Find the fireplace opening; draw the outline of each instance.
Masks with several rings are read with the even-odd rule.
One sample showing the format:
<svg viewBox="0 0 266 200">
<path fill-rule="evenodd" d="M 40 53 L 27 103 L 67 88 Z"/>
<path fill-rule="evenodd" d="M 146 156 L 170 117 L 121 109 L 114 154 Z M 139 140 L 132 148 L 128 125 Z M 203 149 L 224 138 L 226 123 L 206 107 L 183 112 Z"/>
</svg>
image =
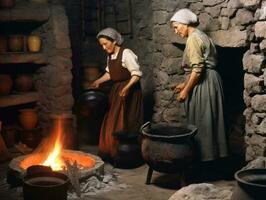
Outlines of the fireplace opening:
<svg viewBox="0 0 266 200">
<path fill-rule="evenodd" d="M 243 98 L 244 84 L 244 73 L 242 61 L 243 56 L 247 49 L 243 48 L 227 48 L 217 47 L 218 59 L 218 70 L 221 76 L 223 82 L 224 98 L 224 109 L 225 123 L 227 132 L 229 139 L 229 145 L 231 153 L 244 155 L 245 153 L 244 135 L 245 119 L 243 113 L 245 106 Z"/>
</svg>

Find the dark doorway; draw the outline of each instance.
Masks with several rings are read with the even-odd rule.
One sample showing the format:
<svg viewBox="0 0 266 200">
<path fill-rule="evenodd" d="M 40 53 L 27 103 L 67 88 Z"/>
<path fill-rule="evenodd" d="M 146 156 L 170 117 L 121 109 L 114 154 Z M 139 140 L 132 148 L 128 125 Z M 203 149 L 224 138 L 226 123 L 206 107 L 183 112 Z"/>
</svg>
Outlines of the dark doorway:
<svg viewBox="0 0 266 200">
<path fill-rule="evenodd" d="M 225 108 L 224 106 L 226 128 L 228 133 L 229 141 L 230 148 L 233 153 L 241 154 L 245 154 L 244 141 L 244 133 L 245 119 L 243 115 L 244 110 L 245 106 L 243 98 L 244 84 L 244 73 L 242 60 L 243 56 L 246 51 L 246 48 L 225 48 L 217 47 L 218 55 L 218 70 L 222 78 L 223 84 L 224 94 L 224 98 Z"/>
</svg>

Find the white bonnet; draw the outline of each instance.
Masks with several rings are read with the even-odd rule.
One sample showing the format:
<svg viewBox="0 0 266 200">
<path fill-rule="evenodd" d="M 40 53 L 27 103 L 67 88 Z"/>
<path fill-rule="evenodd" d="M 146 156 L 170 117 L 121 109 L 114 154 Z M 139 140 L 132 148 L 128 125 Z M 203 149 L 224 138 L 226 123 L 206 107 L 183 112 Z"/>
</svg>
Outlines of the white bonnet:
<svg viewBox="0 0 266 200">
<path fill-rule="evenodd" d="M 101 36 L 106 36 L 112 39 L 117 42 L 118 45 L 122 45 L 122 44 L 124 40 L 121 34 L 114 29 L 109 27 L 107 28 L 106 28 L 102 30 L 98 33 L 96 37 L 97 37 L 98 40 Z"/>
<path fill-rule="evenodd" d="M 186 8 L 178 10 L 175 14 L 174 14 L 170 20 L 172 22 L 176 22 L 189 25 L 194 24 L 198 24 L 198 19 L 197 15 L 190 10 Z"/>
</svg>

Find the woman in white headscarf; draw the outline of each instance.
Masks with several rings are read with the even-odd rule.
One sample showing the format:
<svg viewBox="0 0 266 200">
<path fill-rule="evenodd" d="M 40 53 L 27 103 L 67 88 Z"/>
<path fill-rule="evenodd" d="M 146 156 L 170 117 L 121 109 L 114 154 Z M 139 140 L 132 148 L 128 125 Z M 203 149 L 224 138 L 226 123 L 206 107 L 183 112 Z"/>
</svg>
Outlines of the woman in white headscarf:
<svg viewBox="0 0 266 200">
<path fill-rule="evenodd" d="M 123 41 L 122 35 L 112 28 L 105 28 L 98 33 L 97 38 L 104 51 L 107 53 L 107 62 L 106 71 L 104 75 L 92 83 L 92 87 L 98 88 L 101 83 L 109 80 L 113 80 L 113 85 L 109 95 L 110 107 L 104 118 L 101 128 L 99 143 L 99 155 L 104 159 L 113 158 L 116 154 L 116 142 L 113 137 L 113 133 L 123 131 L 129 133 L 138 133 L 139 129 L 143 122 L 142 97 L 141 87 L 139 81 L 142 75 L 138 61 L 138 59 L 134 52 L 127 48 L 122 47 Z"/>
<path fill-rule="evenodd" d="M 181 102 L 185 101 L 185 108 L 188 120 L 188 123 L 196 125 L 198 129 L 198 132 L 196 136 L 196 141 L 198 145 L 200 154 L 199 156 L 201 161 L 209 161 L 228 156 L 227 140 L 225 130 L 223 108 L 223 95 L 222 82 L 220 76 L 216 70 L 216 49 L 211 39 L 203 32 L 196 28 L 198 24 L 198 19 L 196 15 L 188 9 L 182 9 L 177 11 L 170 20 L 176 34 L 182 37 L 187 37 L 186 45 L 183 58 L 183 66 L 186 66 L 185 70 L 189 71 L 186 81 L 177 85 L 175 90 L 178 94 L 177 97 L 177 101 Z"/>
</svg>

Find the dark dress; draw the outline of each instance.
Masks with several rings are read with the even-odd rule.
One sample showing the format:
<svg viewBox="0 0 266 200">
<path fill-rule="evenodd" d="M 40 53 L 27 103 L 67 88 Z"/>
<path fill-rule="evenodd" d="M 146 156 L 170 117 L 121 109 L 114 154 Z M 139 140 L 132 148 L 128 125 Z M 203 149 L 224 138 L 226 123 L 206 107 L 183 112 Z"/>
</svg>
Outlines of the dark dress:
<svg viewBox="0 0 266 200">
<path fill-rule="evenodd" d="M 130 90 L 126 99 L 124 100 L 119 96 L 119 92 L 124 88 L 131 78 L 131 74 L 126 68 L 122 66 L 122 57 L 124 48 L 120 48 L 119 52 L 116 59 L 109 59 L 108 64 L 110 76 L 114 83 L 112 87 L 109 95 L 110 107 L 104 118 L 101 129 L 99 143 L 99 155 L 103 157 L 113 157 L 116 153 L 116 142 L 114 139 L 112 134 L 119 131 L 134 132 L 139 132 L 139 129 L 143 122 L 142 95 L 141 88 L 139 81 L 132 86 Z"/>
</svg>

